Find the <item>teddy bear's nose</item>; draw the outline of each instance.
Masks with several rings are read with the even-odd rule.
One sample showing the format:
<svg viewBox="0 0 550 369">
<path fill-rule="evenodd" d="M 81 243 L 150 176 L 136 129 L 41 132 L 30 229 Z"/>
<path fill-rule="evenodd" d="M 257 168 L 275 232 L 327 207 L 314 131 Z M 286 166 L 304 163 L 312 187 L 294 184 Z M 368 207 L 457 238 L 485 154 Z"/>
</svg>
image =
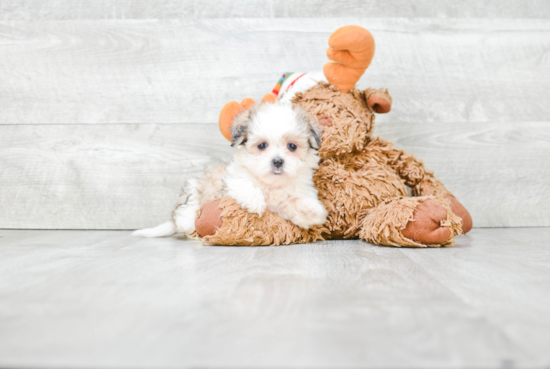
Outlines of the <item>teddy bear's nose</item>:
<svg viewBox="0 0 550 369">
<path fill-rule="evenodd" d="M 284 160 L 282 158 L 278 157 L 272 160 L 273 165 L 275 168 L 279 168 L 284 164 Z"/>
</svg>

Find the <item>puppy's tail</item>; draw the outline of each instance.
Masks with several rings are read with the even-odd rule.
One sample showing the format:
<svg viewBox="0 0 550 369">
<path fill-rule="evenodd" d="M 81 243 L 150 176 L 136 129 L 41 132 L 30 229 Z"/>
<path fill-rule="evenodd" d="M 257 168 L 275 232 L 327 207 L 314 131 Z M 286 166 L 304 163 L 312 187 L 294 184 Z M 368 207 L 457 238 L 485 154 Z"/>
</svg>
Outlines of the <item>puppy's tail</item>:
<svg viewBox="0 0 550 369">
<path fill-rule="evenodd" d="M 133 231 L 132 236 L 144 237 L 149 238 L 160 237 L 164 237 L 171 236 L 175 234 L 177 229 L 173 221 L 168 221 L 153 228 L 149 228 Z"/>
</svg>

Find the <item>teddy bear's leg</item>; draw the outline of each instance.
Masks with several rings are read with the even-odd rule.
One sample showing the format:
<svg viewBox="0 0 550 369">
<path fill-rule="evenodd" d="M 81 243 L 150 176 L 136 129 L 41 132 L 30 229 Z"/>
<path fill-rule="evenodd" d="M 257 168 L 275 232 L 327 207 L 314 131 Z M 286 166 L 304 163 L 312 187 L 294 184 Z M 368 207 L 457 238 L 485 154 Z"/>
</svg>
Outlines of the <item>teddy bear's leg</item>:
<svg viewBox="0 0 550 369">
<path fill-rule="evenodd" d="M 450 201 L 442 196 L 425 196 L 423 197 L 404 197 L 387 200 L 370 210 L 363 220 L 359 234 L 360 238 L 375 244 L 391 246 L 426 247 L 437 247 L 452 244 L 454 240 L 454 236 L 462 234 L 460 218 L 452 212 Z"/>
<path fill-rule="evenodd" d="M 226 197 L 219 199 L 213 200 L 203 205 L 195 222 L 196 233 L 206 242 L 219 245 L 249 246 L 274 245 L 314 242 L 318 240 L 323 240 L 322 233 L 325 229 L 320 226 L 314 226 L 307 230 L 300 228 L 291 222 L 283 219 L 267 209 L 261 217 L 257 214 L 248 212 L 240 207 L 233 198 Z"/>
<path fill-rule="evenodd" d="M 453 213 L 460 217 L 462 221 L 462 229 L 463 233 L 467 233 L 472 229 L 473 225 L 472 217 L 468 211 L 454 196 L 450 191 L 446 189 L 442 182 L 434 176 L 432 171 L 424 169 L 422 162 L 419 160 L 420 164 L 418 168 L 425 170 L 425 174 L 423 178 L 410 188 L 413 196 L 442 196 L 450 202 Z"/>
<path fill-rule="evenodd" d="M 377 138 L 377 144 L 372 146 L 376 152 L 382 153 L 386 157 L 389 164 L 411 189 L 412 196 L 441 196 L 445 198 L 449 201 L 453 213 L 460 217 L 462 221 L 462 230 L 465 234 L 472 229 L 473 223 L 470 213 L 454 196 L 443 184 L 441 181 L 434 176 L 434 172 L 425 168 L 422 161 L 411 154 L 403 150 L 395 148 L 392 143 Z"/>
</svg>

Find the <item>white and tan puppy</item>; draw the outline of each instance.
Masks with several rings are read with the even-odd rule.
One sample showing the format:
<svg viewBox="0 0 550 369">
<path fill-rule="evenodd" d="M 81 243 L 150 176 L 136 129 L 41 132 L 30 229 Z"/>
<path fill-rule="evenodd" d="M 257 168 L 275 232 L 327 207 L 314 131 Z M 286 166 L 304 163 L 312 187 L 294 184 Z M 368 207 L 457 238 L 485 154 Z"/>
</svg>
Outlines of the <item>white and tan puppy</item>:
<svg viewBox="0 0 550 369">
<path fill-rule="evenodd" d="M 205 173 L 201 177 L 189 180 L 184 189 L 173 212 L 173 220 L 152 228 L 136 231 L 133 235 L 147 237 L 157 237 L 168 236 L 178 232 L 189 234 L 195 232 L 195 220 L 197 212 L 203 204 L 210 200 L 226 196 L 232 197 L 247 211 L 261 215 L 268 209 L 303 228 L 322 224 L 326 221 L 327 211 L 318 198 L 318 193 L 313 184 L 313 171 L 317 168 L 319 160 L 317 152 L 320 146 L 321 130 L 316 120 L 299 107 L 293 108 L 289 102 L 256 104 L 236 118 L 231 128 L 232 146 L 236 148 L 234 158 L 230 164 L 222 164 Z"/>
</svg>

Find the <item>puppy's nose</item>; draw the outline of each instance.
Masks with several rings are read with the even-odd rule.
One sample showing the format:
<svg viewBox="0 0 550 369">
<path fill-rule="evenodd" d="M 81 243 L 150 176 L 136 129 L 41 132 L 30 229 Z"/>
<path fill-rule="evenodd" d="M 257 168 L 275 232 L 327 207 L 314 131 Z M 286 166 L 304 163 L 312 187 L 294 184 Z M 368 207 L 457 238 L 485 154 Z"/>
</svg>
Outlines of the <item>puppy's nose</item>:
<svg viewBox="0 0 550 369">
<path fill-rule="evenodd" d="M 273 158 L 272 164 L 273 162 L 274 167 L 279 168 L 284 164 L 284 160 L 278 157 L 274 159 Z"/>
</svg>

